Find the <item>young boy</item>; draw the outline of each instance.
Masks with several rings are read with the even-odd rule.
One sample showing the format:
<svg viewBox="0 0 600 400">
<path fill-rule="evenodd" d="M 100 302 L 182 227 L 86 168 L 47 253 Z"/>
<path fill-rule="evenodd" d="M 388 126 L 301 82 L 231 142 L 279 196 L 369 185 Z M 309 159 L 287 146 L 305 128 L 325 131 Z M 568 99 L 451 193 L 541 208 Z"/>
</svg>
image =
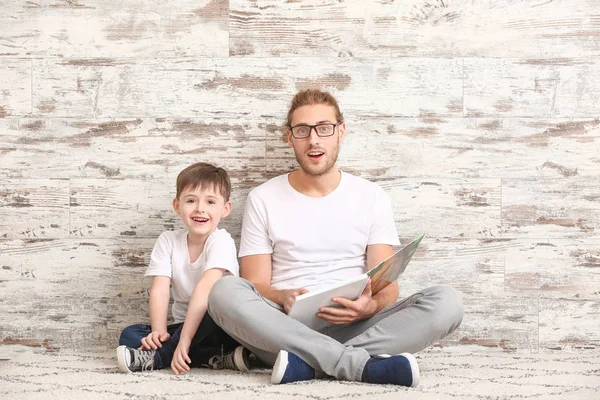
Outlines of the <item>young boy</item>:
<svg viewBox="0 0 600 400">
<path fill-rule="evenodd" d="M 230 180 L 225 170 L 206 163 L 196 163 L 182 170 L 177 178 L 177 191 L 173 203 L 174 210 L 181 218 L 187 229 L 163 232 L 153 248 L 150 264 L 144 275 L 153 277 L 149 300 L 150 325 L 140 324 L 126 327 L 121 334 L 117 354 L 119 368 L 124 372 L 141 371 L 166 368 L 170 365 L 175 374 L 184 373 L 192 367 L 208 366 L 217 369 L 225 368 L 249 371 L 249 352 L 217 326 L 207 312 L 207 301 L 210 290 L 217 280 L 226 275 L 239 275 L 235 244 L 227 230 L 217 228 L 219 221 L 231 213 L 230 190 Z M 167 326 L 167 317 L 171 285 L 173 293 L 172 315 L 175 323 Z"/>
</svg>

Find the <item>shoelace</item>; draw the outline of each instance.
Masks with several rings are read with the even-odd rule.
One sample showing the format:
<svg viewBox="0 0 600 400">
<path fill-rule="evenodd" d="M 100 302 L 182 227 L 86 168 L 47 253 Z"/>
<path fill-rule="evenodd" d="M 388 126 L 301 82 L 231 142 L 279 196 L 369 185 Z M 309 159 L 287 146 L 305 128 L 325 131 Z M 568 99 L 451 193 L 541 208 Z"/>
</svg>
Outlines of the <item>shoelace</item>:
<svg viewBox="0 0 600 400">
<path fill-rule="evenodd" d="M 154 355 L 155 351 L 133 351 L 133 365 L 141 367 L 141 371 L 153 370 L 154 364 Z"/>
<path fill-rule="evenodd" d="M 235 363 L 235 350 L 230 353 L 226 355 L 223 355 L 223 349 L 221 349 L 221 355 L 216 355 L 211 358 L 209 362 L 213 369 L 230 369 L 239 370 Z"/>
</svg>

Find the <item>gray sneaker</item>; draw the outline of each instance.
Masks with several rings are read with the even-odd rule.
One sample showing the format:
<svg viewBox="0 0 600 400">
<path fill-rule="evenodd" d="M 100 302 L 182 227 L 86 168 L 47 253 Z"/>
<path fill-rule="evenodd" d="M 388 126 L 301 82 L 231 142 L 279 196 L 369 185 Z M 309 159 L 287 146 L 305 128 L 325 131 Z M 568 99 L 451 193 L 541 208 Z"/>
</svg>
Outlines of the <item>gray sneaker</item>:
<svg viewBox="0 0 600 400">
<path fill-rule="evenodd" d="M 249 359 L 250 353 L 247 349 L 242 346 L 239 346 L 234 350 L 226 354 L 216 355 L 210 358 L 208 362 L 209 366 L 214 369 L 229 369 L 238 370 L 244 372 L 248 372 L 250 368 L 250 363 Z"/>
<path fill-rule="evenodd" d="M 139 350 L 122 345 L 117 348 L 117 354 L 118 364 L 121 371 L 128 373 L 142 371 L 154 370 L 154 356 L 156 352 L 155 350 Z"/>
</svg>

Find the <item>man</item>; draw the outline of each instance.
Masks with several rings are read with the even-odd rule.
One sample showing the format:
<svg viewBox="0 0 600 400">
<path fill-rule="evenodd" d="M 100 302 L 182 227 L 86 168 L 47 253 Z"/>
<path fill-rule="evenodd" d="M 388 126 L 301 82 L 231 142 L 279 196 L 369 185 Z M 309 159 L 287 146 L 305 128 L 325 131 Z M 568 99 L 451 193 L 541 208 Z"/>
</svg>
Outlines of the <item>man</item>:
<svg viewBox="0 0 600 400">
<path fill-rule="evenodd" d="M 317 332 L 286 315 L 297 296 L 321 285 L 335 283 L 363 273 L 391 255 L 393 245 L 399 244 L 390 203 L 384 191 L 376 184 L 340 171 L 337 166 L 339 147 L 346 137 L 346 127 L 336 99 L 328 93 L 317 90 L 304 90 L 295 95 L 288 113 L 286 139 L 301 167 L 293 172 L 274 178 L 256 188 L 249 194 L 244 215 L 240 248 L 242 278 L 226 277 L 216 282 L 209 297 L 209 313 L 226 332 L 268 364 L 274 364 L 271 381 L 277 384 L 313 379 L 325 374 L 339 379 L 375 383 L 416 386 L 420 377 L 416 360 L 410 353 L 419 351 L 452 332 L 462 321 L 462 306 L 458 293 L 449 286 L 437 286 L 423 290 L 398 302 L 398 283 L 393 283 L 372 297 L 369 284 L 357 301 L 334 297 L 342 307 L 323 307 L 317 315 L 331 324 Z"/>
</svg>

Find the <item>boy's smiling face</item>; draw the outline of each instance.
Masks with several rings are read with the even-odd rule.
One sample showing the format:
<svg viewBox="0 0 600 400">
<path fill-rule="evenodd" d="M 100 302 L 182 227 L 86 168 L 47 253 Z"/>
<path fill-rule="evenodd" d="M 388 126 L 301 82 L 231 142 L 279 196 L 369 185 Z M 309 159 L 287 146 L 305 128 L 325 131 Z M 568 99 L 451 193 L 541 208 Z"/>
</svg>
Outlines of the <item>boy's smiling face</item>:
<svg viewBox="0 0 600 400">
<path fill-rule="evenodd" d="M 209 185 L 204 187 L 200 186 L 194 188 L 188 187 L 181 191 L 179 198 L 174 198 L 173 203 L 174 210 L 181 218 L 183 222 L 188 229 L 190 238 L 197 240 L 206 240 L 211 233 L 215 231 L 221 219 L 227 216 L 231 211 L 231 202 L 226 200 L 215 187 Z"/>
</svg>

